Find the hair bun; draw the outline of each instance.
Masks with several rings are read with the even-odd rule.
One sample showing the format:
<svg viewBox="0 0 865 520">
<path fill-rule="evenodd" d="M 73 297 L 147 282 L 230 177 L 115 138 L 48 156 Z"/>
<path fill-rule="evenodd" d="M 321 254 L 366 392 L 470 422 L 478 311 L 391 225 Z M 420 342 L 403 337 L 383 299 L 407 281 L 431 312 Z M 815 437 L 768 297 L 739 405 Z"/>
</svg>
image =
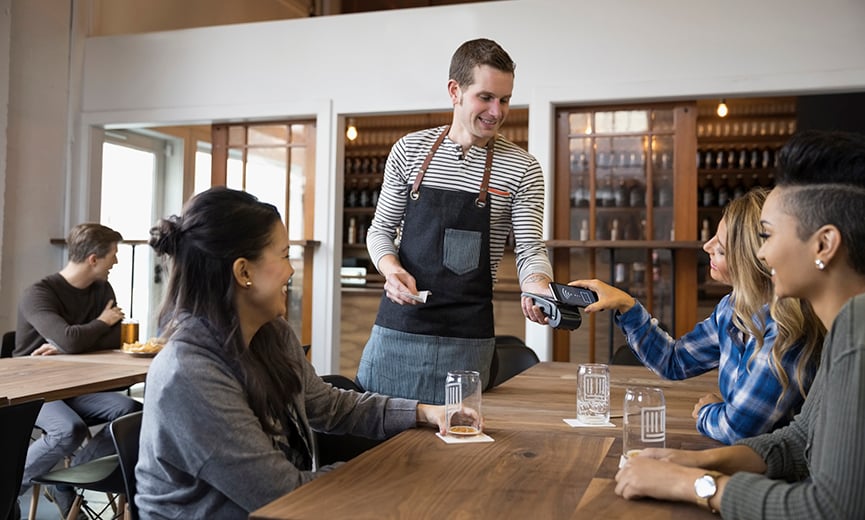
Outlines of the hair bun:
<svg viewBox="0 0 865 520">
<path fill-rule="evenodd" d="M 181 232 L 181 219 L 178 215 L 173 215 L 165 219 L 160 219 L 155 226 L 151 228 L 150 233 L 151 237 L 149 241 L 150 246 L 155 250 L 158 255 L 165 255 L 173 256 L 177 253 Z"/>
</svg>

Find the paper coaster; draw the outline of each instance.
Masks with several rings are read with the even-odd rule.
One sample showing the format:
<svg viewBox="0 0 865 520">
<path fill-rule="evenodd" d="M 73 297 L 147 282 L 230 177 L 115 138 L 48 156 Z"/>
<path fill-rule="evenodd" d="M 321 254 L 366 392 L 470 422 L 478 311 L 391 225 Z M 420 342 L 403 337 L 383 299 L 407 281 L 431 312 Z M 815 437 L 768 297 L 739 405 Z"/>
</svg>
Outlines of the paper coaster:
<svg viewBox="0 0 865 520">
<path fill-rule="evenodd" d="M 572 427 L 597 428 L 605 428 L 616 427 L 616 425 L 610 422 L 605 423 L 593 424 L 587 424 L 582 422 L 575 418 L 573 419 L 564 419 L 562 420 Z"/>
<path fill-rule="evenodd" d="M 494 439 L 483 433 L 480 433 L 476 435 L 468 436 L 453 436 L 443 435 L 439 432 L 435 432 L 437 436 L 446 443 L 450 444 L 471 443 L 477 443 L 494 442 Z"/>
</svg>

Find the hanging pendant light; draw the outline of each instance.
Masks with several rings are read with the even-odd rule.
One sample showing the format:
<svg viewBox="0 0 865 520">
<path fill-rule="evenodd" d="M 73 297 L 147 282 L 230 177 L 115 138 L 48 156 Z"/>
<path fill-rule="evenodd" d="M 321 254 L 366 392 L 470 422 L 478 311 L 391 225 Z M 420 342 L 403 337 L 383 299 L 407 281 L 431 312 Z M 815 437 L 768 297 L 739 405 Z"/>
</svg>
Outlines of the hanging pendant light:
<svg viewBox="0 0 865 520">
<path fill-rule="evenodd" d="M 718 116 L 722 118 L 727 116 L 729 112 L 726 104 L 724 99 L 721 99 L 720 102 L 717 107 L 716 112 Z"/>
</svg>

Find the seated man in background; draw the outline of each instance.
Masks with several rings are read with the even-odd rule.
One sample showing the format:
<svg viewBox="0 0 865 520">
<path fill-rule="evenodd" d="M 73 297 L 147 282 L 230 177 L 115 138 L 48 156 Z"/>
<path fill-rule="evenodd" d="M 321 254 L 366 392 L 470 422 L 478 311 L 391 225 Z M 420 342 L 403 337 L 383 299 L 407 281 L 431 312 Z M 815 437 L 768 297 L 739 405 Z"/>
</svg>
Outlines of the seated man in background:
<svg viewBox="0 0 865 520">
<path fill-rule="evenodd" d="M 68 264 L 59 272 L 48 276 L 26 289 L 20 301 L 13 357 L 33 355 L 74 354 L 120 347 L 120 322 L 125 315 L 115 302 L 115 294 L 108 280 L 109 271 L 117 262 L 117 246 L 122 237 L 118 232 L 100 224 L 85 223 L 74 227 L 67 238 Z M 64 457 L 72 455 L 87 437 L 89 426 L 104 423 L 141 409 L 140 403 L 120 393 L 106 392 L 78 396 L 60 401 L 45 402 L 37 418 L 35 425 L 45 433 L 29 446 L 21 488 L 21 495 L 30 489 L 30 480 L 51 471 Z M 108 429 L 104 428 L 72 459 L 74 465 L 113 453 L 114 447 Z M 57 505 L 65 519 L 75 497 L 75 490 L 71 488 L 58 488 L 46 490 L 46 496 Z"/>
</svg>

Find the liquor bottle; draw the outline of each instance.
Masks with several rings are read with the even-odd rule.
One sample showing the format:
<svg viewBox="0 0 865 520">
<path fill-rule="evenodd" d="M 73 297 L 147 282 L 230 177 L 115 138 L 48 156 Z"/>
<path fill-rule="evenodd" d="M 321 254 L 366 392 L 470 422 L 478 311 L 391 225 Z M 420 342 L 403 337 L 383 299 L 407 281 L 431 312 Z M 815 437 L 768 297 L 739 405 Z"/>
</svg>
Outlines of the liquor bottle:
<svg viewBox="0 0 865 520">
<path fill-rule="evenodd" d="M 731 195 L 730 189 L 727 178 L 726 174 L 721 176 L 721 182 L 718 188 L 717 193 L 717 205 L 720 207 L 724 207 L 730 201 Z"/>
<path fill-rule="evenodd" d="M 357 240 L 357 222 L 355 217 L 351 217 L 349 221 L 348 229 L 347 234 L 347 244 L 355 244 Z"/>
<path fill-rule="evenodd" d="M 736 168 L 738 163 L 737 159 L 737 155 L 736 150 L 730 149 L 727 154 L 727 168 Z"/>
<path fill-rule="evenodd" d="M 371 201 L 369 185 L 369 181 L 366 179 L 364 179 L 361 184 L 361 185 L 358 197 L 358 203 L 359 207 L 371 207 Z"/>
<path fill-rule="evenodd" d="M 579 238 L 582 242 L 588 240 L 589 236 L 588 222 L 585 218 L 581 221 L 581 225 L 579 233 Z"/>
<path fill-rule="evenodd" d="M 742 197 L 746 193 L 747 189 L 745 185 L 743 176 L 740 172 L 736 177 L 733 192 L 733 200 Z"/>
<path fill-rule="evenodd" d="M 636 182 L 630 189 L 629 194 L 629 198 L 628 205 L 631 207 L 640 207 L 644 206 L 645 202 L 645 188 L 642 183 Z"/>
<path fill-rule="evenodd" d="M 629 195 L 628 188 L 626 187 L 624 179 L 620 178 L 618 182 L 618 186 L 614 192 L 614 203 L 616 207 L 627 207 L 630 201 L 630 197 Z"/>
<path fill-rule="evenodd" d="M 710 239 L 711 233 L 709 226 L 709 220 L 705 218 L 702 222 L 702 226 L 700 235 L 700 239 L 702 242 L 706 242 Z"/>
<path fill-rule="evenodd" d="M 610 241 L 614 241 L 619 239 L 619 223 L 618 219 L 613 219 L 611 224 L 610 235 Z"/>
<path fill-rule="evenodd" d="M 706 183 L 702 189 L 701 195 L 702 205 L 705 207 L 712 207 L 717 205 L 718 201 L 718 195 L 714 185 L 713 184 L 712 176 L 708 175 L 706 179 Z"/>
<path fill-rule="evenodd" d="M 370 195 L 370 203 L 372 207 L 377 207 L 378 202 L 380 194 L 381 187 L 381 183 L 377 183 L 371 190 Z"/>
<path fill-rule="evenodd" d="M 357 183 L 357 179 L 352 179 L 350 185 L 349 190 L 347 196 L 346 207 L 357 207 L 358 203 L 359 196 Z"/>
<path fill-rule="evenodd" d="M 672 203 L 672 186 L 667 175 L 662 175 L 658 186 L 656 204 L 661 207 L 669 207 Z"/>
</svg>

